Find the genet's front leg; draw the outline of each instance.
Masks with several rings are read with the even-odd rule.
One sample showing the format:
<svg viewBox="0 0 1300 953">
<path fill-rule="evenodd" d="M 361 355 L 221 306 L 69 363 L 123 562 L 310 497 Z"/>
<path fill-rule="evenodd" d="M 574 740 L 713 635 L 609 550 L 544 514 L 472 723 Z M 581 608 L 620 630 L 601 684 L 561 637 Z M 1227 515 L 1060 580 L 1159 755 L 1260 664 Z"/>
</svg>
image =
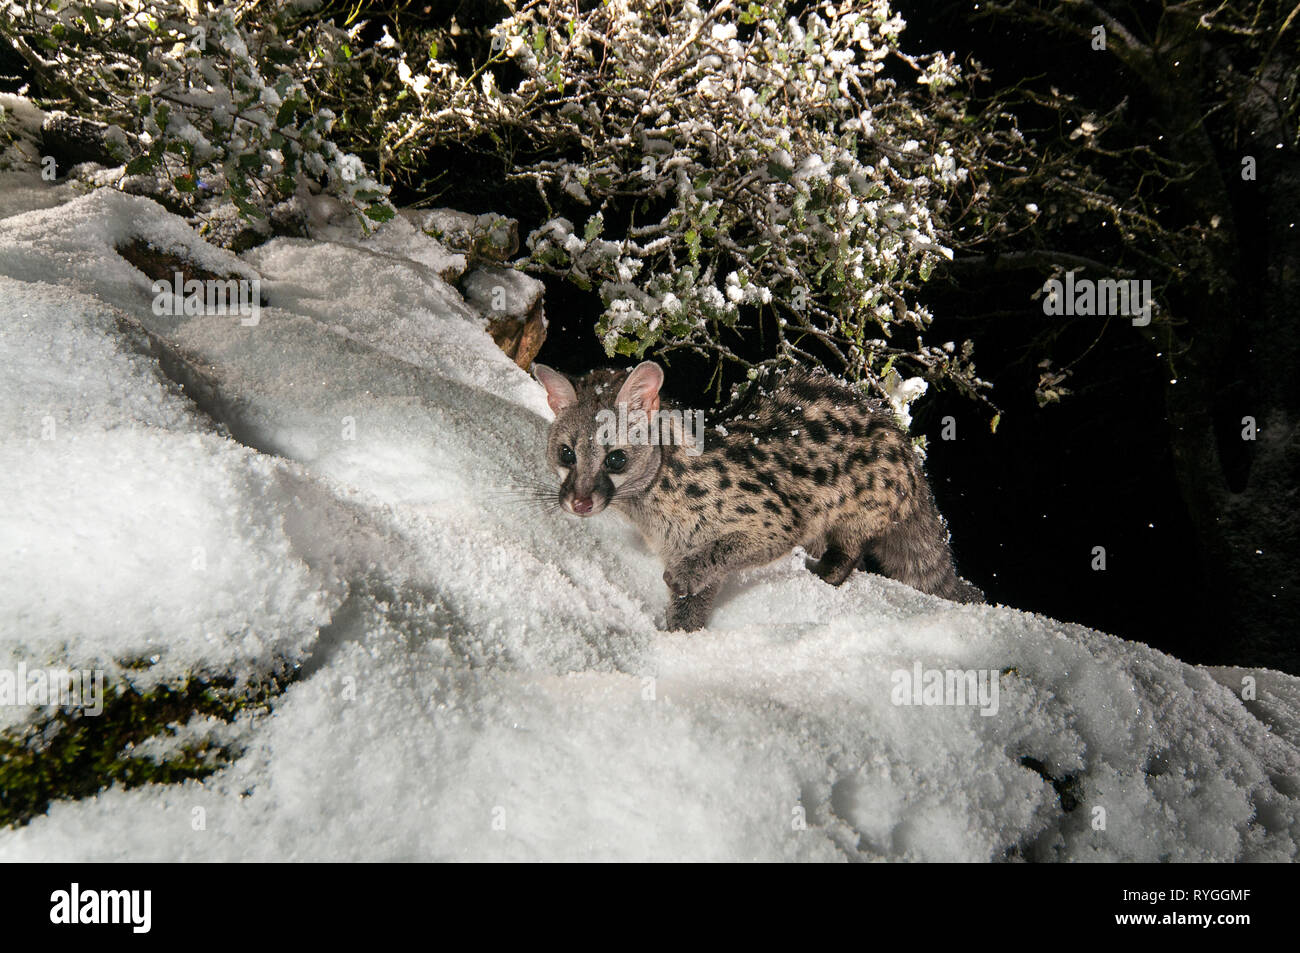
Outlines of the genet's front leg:
<svg viewBox="0 0 1300 953">
<path fill-rule="evenodd" d="M 672 590 L 678 593 L 693 593 L 717 584 L 736 571 L 768 564 L 790 550 L 793 544 L 788 540 L 762 533 L 738 532 L 723 535 L 712 542 L 693 550 L 675 564 L 670 566 L 664 577 Z"/>
<path fill-rule="evenodd" d="M 721 537 L 709 544 L 697 548 L 670 565 L 663 575 L 673 601 L 669 611 L 670 627 L 691 630 L 702 627 L 705 622 L 718 588 L 728 575 L 738 570 L 767 564 L 789 550 L 788 542 L 762 535 L 736 532 Z"/>
</svg>

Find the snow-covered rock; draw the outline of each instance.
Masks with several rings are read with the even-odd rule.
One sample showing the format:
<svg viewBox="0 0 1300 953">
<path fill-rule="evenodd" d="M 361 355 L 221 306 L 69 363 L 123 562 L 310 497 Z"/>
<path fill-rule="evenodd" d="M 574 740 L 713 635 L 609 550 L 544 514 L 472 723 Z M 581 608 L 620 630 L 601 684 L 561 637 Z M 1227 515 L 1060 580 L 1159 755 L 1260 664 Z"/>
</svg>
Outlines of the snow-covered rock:
<svg viewBox="0 0 1300 953">
<path fill-rule="evenodd" d="M 496 344 L 523 369 L 529 369 L 544 343 L 548 326 L 543 301 L 545 287 L 542 282 L 515 269 L 484 265 L 475 268 L 465 275 L 460 284 L 466 302 L 488 318 L 487 329 Z"/>
<path fill-rule="evenodd" d="M 417 254 L 325 241 L 275 241 L 239 259 L 203 244 L 183 223 L 147 200 L 103 190 L 58 207 L 0 218 L 0 454 L 7 492 L 0 518 L 0 664 L 102 664 L 120 678 L 122 655 L 157 654 L 152 678 L 217 667 L 251 675 L 287 661 L 300 675 L 264 717 L 241 729 L 245 754 L 202 782 L 106 791 L 0 833 L 0 859 L 526 859 L 1291 860 L 1300 838 L 1300 680 L 1279 673 L 1194 667 L 1142 645 L 1005 607 L 955 605 L 866 573 L 835 590 L 807 571 L 799 554 L 742 575 L 723 592 L 708 631 L 664 633 L 662 567 L 617 517 L 581 522 L 521 500 L 546 473 L 542 454 L 548 414 L 541 388 L 492 345 L 480 316 Z M 229 316 L 156 316 L 148 281 L 112 250 L 141 235 L 220 274 L 256 275 L 267 303 L 254 327 Z M 946 670 L 969 672 L 987 690 L 982 704 L 904 704 L 904 689 Z M 206 574 L 189 569 L 196 546 L 206 551 Z"/>
<path fill-rule="evenodd" d="M 401 215 L 423 233 L 436 237 L 441 243 L 470 258 L 486 262 L 503 262 L 512 257 L 519 248 L 519 229 L 517 220 L 490 213 L 476 215 L 451 209 L 438 208 L 434 209 L 404 209 Z"/>
</svg>

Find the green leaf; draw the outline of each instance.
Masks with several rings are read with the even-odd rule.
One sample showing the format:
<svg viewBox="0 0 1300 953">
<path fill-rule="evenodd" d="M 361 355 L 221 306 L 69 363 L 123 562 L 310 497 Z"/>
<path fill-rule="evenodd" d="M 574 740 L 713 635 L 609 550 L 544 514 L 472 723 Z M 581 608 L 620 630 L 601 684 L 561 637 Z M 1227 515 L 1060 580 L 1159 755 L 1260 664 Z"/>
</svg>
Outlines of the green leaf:
<svg viewBox="0 0 1300 953">
<path fill-rule="evenodd" d="M 297 101 L 296 97 L 291 97 L 283 102 L 276 116 L 276 125 L 282 127 L 289 125 L 293 120 L 295 116 L 297 108 Z"/>
<path fill-rule="evenodd" d="M 266 217 L 262 211 L 242 197 L 235 196 L 233 200 L 243 217 L 263 219 Z"/>
<path fill-rule="evenodd" d="M 386 205 L 375 204 L 365 208 L 365 215 L 372 220 L 380 223 L 389 221 L 394 217 L 395 213 L 391 207 Z"/>
<path fill-rule="evenodd" d="M 769 160 L 767 164 L 767 171 L 775 178 L 782 182 L 789 182 L 794 172 L 793 168 L 782 164 L 774 160 Z"/>
<path fill-rule="evenodd" d="M 149 154 L 138 156 L 127 164 L 125 170 L 125 175 L 136 175 L 146 173 L 155 166 L 157 161 L 156 157 Z"/>
</svg>

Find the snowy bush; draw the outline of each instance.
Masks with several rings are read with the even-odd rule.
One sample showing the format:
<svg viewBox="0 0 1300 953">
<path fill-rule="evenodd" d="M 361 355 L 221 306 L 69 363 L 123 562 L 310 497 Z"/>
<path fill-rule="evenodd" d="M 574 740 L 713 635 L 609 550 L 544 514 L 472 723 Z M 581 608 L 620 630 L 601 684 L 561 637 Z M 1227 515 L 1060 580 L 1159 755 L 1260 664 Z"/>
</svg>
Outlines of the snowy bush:
<svg viewBox="0 0 1300 953">
<path fill-rule="evenodd" d="M 513 179 L 532 182 L 552 216 L 529 236 L 529 266 L 598 290 L 605 308 L 596 330 L 611 356 L 686 348 L 756 366 L 793 361 L 828 365 L 868 381 L 883 397 L 893 365 L 981 390 L 970 363 L 971 350 L 910 345 L 932 320 L 912 295 L 940 259 L 948 258 L 943 221 L 946 198 L 968 176 L 945 132 L 961 121 L 957 66 L 946 56 L 909 56 L 898 47 L 904 24 L 886 2 L 819 4 L 798 16 L 785 0 L 751 3 L 610 0 L 581 11 L 561 3 L 525 3 L 493 31 L 493 58 L 469 75 L 440 60 L 409 81 L 422 111 L 405 115 L 397 138 L 500 142 L 514 157 Z M 763 319 L 776 332 L 757 361 L 728 345 Z M 507 89 L 492 66 L 510 62 L 523 76 Z M 907 347 L 890 340 L 903 330 L 909 331 Z"/>
<path fill-rule="evenodd" d="M 937 263 L 952 257 L 947 208 L 958 188 L 969 211 L 969 135 L 957 65 L 945 55 L 916 56 L 899 47 L 904 23 L 885 0 L 862 3 L 611 1 L 600 3 L 506 2 L 500 23 L 480 9 L 465 28 L 449 16 L 375 3 L 345 9 L 315 0 L 279 4 L 256 0 L 202 14 L 194 0 L 62 7 L 54 1 L 12 8 L 0 23 L 47 93 L 96 119 L 119 125 L 127 173 L 161 173 L 190 206 L 227 194 L 247 217 L 265 215 L 287 196 L 326 188 L 375 221 L 392 216 L 386 189 L 398 183 L 426 196 L 440 174 L 439 149 L 494 159 L 517 203 L 541 199 L 533 208 L 493 208 L 527 220 L 527 258 L 516 264 L 535 273 L 559 275 L 599 294 L 603 307 L 595 330 L 608 354 L 635 357 L 683 348 L 757 371 L 789 362 L 828 366 L 887 398 L 908 381 L 948 382 L 980 398 L 989 386 L 974 374 L 971 343 L 931 345 L 922 339 L 933 318 L 915 296 Z M 474 169 L 476 187 L 496 198 L 502 189 Z"/>
<path fill-rule="evenodd" d="M 167 182 L 176 205 L 195 209 L 214 199 L 229 199 L 245 217 L 264 218 L 275 205 L 304 189 L 334 193 L 358 213 L 380 222 L 392 216 L 386 189 L 370 176 L 357 156 L 343 152 L 331 138 L 335 114 L 313 104 L 309 83 L 314 74 L 333 72 L 348 60 L 348 32 L 308 15 L 317 2 L 245 2 L 204 11 L 205 4 L 177 0 L 73 3 L 52 0 L 0 6 L 0 32 L 25 59 L 43 90 L 81 116 L 113 124 L 107 146 L 125 164 L 125 175 L 156 175 Z"/>
</svg>

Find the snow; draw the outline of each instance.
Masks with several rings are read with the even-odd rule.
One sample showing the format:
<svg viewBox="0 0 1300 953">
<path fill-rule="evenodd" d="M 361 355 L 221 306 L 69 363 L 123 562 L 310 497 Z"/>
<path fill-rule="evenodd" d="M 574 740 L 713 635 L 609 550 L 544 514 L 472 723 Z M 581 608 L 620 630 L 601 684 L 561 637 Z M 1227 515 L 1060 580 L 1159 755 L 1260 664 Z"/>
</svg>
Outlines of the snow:
<svg viewBox="0 0 1300 953">
<path fill-rule="evenodd" d="M 493 346 L 477 310 L 459 297 L 413 229 L 406 259 L 395 234 L 369 247 L 352 239 L 276 240 L 237 258 L 206 244 L 151 200 L 104 191 L 0 219 L 0 461 L 8 495 L 0 517 L 0 665 L 93 665 L 145 684 L 219 670 L 247 679 L 287 667 L 298 675 L 267 713 L 226 731 L 203 719 L 139 746 L 136 757 L 161 757 L 189 738 L 240 738 L 244 753 L 202 782 L 103 791 L 0 834 L 0 860 L 714 859 L 719 860 L 1292 860 L 1300 837 L 1300 679 L 1274 672 L 1191 666 L 1139 644 L 1007 607 L 955 605 L 867 573 L 834 590 L 806 570 L 800 552 L 730 582 L 705 632 L 664 633 L 662 566 L 617 518 L 582 521 L 517 502 L 522 486 L 547 476 L 542 452 L 549 413 L 540 387 Z M 267 304 L 256 328 L 224 316 L 156 317 L 147 280 L 111 249 L 139 235 L 218 271 L 259 278 Z M 971 706 L 893 704 L 894 673 L 923 669 L 984 671 L 998 682 L 996 714 Z M 147 669 L 124 669 L 122 659 L 158 656 Z M 1245 677 L 1256 680 L 1257 699 L 1240 698 Z M 199 546 L 207 569 L 191 569 Z"/>
<path fill-rule="evenodd" d="M 466 270 L 465 255 L 451 253 L 440 242 L 418 226 L 420 221 L 407 216 L 396 217 L 368 234 L 364 233 L 361 224 L 354 213 L 335 197 L 321 194 L 294 199 L 305 204 L 308 232 L 313 239 L 362 248 L 383 256 L 393 256 L 406 268 L 423 266 L 447 282 L 454 281 Z"/>
<path fill-rule="evenodd" d="M 492 318 L 505 316 L 527 319 L 543 297 L 544 285 L 538 280 L 513 269 L 490 266 L 479 266 L 465 275 L 461 286 L 467 303 L 479 312 Z"/>
<path fill-rule="evenodd" d="M 302 659 L 328 616 L 334 582 L 303 566 L 282 528 L 284 505 L 292 498 L 279 463 L 217 435 L 123 330 L 113 309 L 94 298 L 51 285 L 0 277 L 0 470 L 6 474 L 6 509 L 0 520 L 0 668 L 13 670 L 21 660 L 63 660 L 84 668 L 104 667 L 117 677 L 145 687 L 192 672 L 250 674 Z M 11 721 L 24 710 L 0 706 L 0 725 Z M 121 663 L 153 658 L 144 672 Z"/>
</svg>

